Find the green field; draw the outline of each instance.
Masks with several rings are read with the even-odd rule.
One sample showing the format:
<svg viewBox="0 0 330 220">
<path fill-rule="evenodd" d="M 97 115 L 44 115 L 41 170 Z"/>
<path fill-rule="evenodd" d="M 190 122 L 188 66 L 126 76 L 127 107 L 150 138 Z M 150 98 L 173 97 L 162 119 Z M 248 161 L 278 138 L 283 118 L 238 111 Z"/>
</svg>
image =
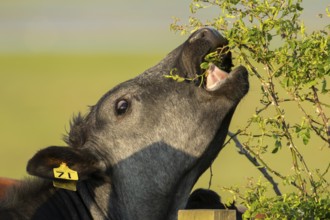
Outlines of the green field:
<svg viewBox="0 0 330 220">
<path fill-rule="evenodd" d="M 0 98 L 1 102 L 0 115 L 0 143 L 1 147 L 0 176 L 19 178 L 25 175 L 25 166 L 28 159 L 40 148 L 51 145 L 63 145 L 62 137 L 69 128 L 69 122 L 73 115 L 79 112 L 86 112 L 89 105 L 95 104 L 102 95 L 117 84 L 137 75 L 161 59 L 165 55 L 123 55 L 119 56 L 109 55 L 0 55 L 0 62 L 1 69 L 0 76 Z"/>
<path fill-rule="evenodd" d="M 152 55 L 148 54 L 126 55 L 99 54 L 93 55 L 59 55 L 42 54 L 40 55 L 0 55 L 0 99 L 1 103 L 0 114 L 0 144 L 1 148 L 0 163 L 0 176 L 5 176 L 13 178 L 21 178 L 26 176 L 25 167 L 28 160 L 38 149 L 52 145 L 65 145 L 61 138 L 69 128 L 69 122 L 73 115 L 79 112 L 86 112 L 89 105 L 94 105 L 101 96 L 115 85 L 137 75 L 158 62 L 165 54 Z M 259 177 L 259 173 L 243 156 L 239 155 L 233 145 L 229 145 L 221 153 L 213 166 L 213 179 L 212 188 L 219 192 L 221 186 L 244 185 L 250 176 Z M 236 130 L 255 111 L 256 97 L 259 93 L 259 86 L 252 81 L 250 93 L 240 104 L 235 114 L 231 129 Z M 322 152 L 322 145 L 315 143 L 315 149 L 302 148 L 307 161 L 311 163 L 311 167 L 324 169 L 329 161 L 329 156 L 325 148 Z M 292 173 L 289 154 L 284 148 L 279 154 L 266 156 L 277 169 L 285 174 Z M 209 171 L 199 180 L 197 187 L 208 187 Z"/>
</svg>

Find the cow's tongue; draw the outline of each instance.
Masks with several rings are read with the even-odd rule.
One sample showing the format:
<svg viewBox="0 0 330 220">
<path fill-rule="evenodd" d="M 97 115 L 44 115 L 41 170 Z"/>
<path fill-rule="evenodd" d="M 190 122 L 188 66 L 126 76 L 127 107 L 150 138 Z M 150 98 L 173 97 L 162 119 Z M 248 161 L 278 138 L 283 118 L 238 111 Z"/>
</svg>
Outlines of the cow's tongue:
<svg viewBox="0 0 330 220">
<path fill-rule="evenodd" d="M 210 68 L 207 70 L 206 88 L 208 91 L 212 91 L 217 90 L 222 82 L 228 77 L 228 73 L 218 68 L 216 65 L 212 64 L 208 67 Z"/>
</svg>

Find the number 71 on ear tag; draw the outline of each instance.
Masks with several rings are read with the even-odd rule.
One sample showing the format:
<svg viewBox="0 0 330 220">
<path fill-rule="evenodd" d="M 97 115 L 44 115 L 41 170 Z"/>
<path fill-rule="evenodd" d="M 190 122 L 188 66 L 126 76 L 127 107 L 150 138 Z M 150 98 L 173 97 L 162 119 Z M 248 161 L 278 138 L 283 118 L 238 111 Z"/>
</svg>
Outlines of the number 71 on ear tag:
<svg viewBox="0 0 330 220">
<path fill-rule="evenodd" d="M 53 168 L 53 170 L 54 178 L 58 179 L 69 180 L 78 180 L 78 175 L 77 171 L 72 170 L 65 164 L 67 163 L 61 163 L 61 165 L 57 168 Z"/>
</svg>

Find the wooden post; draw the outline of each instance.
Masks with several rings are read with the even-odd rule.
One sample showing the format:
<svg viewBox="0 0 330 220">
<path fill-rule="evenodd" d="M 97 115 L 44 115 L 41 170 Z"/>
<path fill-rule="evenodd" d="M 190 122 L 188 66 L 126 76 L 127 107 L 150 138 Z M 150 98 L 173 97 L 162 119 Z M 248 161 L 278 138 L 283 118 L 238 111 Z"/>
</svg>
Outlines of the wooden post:
<svg viewBox="0 0 330 220">
<path fill-rule="evenodd" d="M 178 215 L 178 220 L 236 220 L 236 210 L 217 210 L 205 209 L 202 209 L 198 210 L 179 210 Z"/>
</svg>

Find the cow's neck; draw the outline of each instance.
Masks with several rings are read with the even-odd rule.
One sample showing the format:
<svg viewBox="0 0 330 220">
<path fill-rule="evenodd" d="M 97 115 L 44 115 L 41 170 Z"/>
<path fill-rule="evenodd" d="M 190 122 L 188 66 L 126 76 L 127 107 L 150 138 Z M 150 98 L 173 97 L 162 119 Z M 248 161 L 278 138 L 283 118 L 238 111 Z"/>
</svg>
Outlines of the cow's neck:
<svg viewBox="0 0 330 220">
<path fill-rule="evenodd" d="M 171 220 L 177 219 L 177 212 L 179 208 L 184 208 L 185 203 L 189 194 L 191 188 L 195 182 L 196 178 L 189 179 L 182 173 L 175 172 L 177 164 L 163 163 L 162 159 L 155 156 L 154 160 L 149 160 L 136 156 L 134 159 L 128 160 L 128 163 L 122 163 L 114 168 L 111 179 L 112 185 L 110 196 L 110 207 L 109 212 L 117 214 L 111 218 L 115 220 L 119 219 L 128 220 L 134 219 L 139 220 L 152 220 L 156 219 L 161 220 Z M 173 151 L 171 155 L 174 161 L 178 161 L 175 157 L 183 157 L 182 153 L 176 153 Z M 152 154 L 151 151 L 159 152 L 157 147 L 154 149 L 149 151 L 148 154 Z"/>
<path fill-rule="evenodd" d="M 110 206 L 109 212 L 112 216 L 112 220 L 129 220 L 133 219 L 138 220 L 153 220 L 155 219 L 160 220 L 165 219 L 164 217 L 168 212 L 167 208 L 169 203 L 169 199 L 166 195 L 162 195 L 157 192 L 150 190 L 146 190 L 144 187 L 149 187 L 147 183 L 143 188 L 142 185 L 131 184 L 124 183 L 127 185 L 123 186 L 123 185 L 118 187 L 114 186 L 110 195 Z"/>
<path fill-rule="evenodd" d="M 125 178 L 121 178 L 119 182 L 113 180 L 111 184 L 106 183 L 101 185 L 98 185 L 93 182 L 81 183 L 79 189 L 79 194 L 89 210 L 91 215 L 95 219 L 127 220 L 163 220 L 161 219 L 171 220 L 166 217 L 168 214 L 170 204 L 168 195 L 159 195 L 154 189 L 154 187 L 150 188 L 147 183 L 141 185 L 136 183 L 131 182 Z M 146 186 L 149 189 L 145 189 Z"/>
</svg>

